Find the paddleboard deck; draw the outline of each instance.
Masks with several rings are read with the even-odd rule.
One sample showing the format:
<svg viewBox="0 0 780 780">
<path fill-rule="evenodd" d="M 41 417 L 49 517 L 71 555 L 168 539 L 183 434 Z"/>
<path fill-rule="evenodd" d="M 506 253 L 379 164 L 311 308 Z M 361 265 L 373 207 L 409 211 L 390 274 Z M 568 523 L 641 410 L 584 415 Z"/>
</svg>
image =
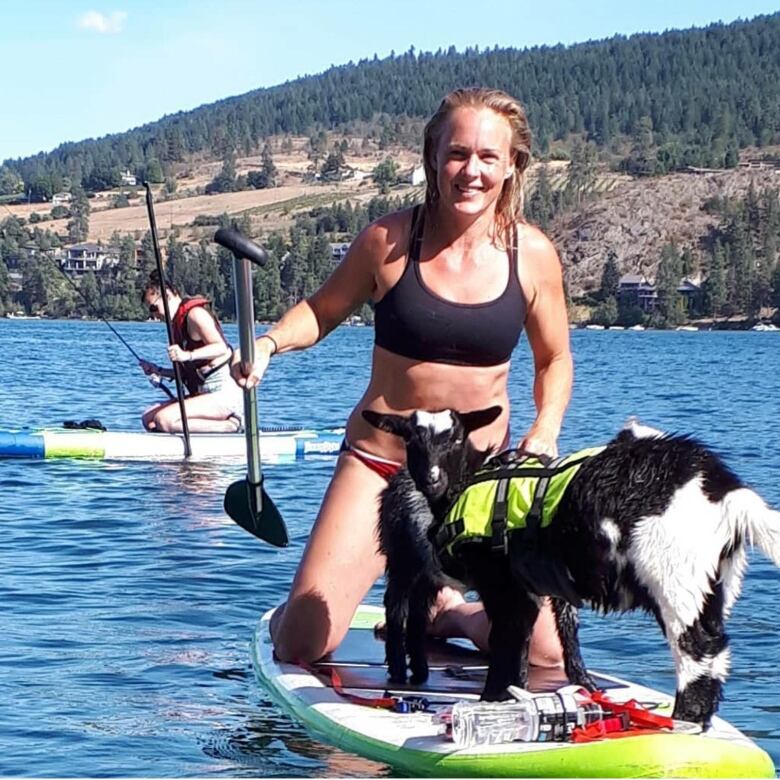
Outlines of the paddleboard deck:
<svg viewBox="0 0 780 780">
<path fill-rule="evenodd" d="M 47 428 L 29 431 L 0 431 L 0 458 L 69 458 L 115 460 L 177 460 L 185 457 L 183 435 L 132 431 L 108 431 Z M 270 463 L 338 453 L 345 431 L 341 428 L 318 430 L 308 429 L 260 431 L 260 449 L 263 462 Z M 244 434 L 194 433 L 190 435 L 192 458 L 199 459 L 246 457 L 246 439 Z"/>
<path fill-rule="evenodd" d="M 430 702 L 431 712 L 400 713 L 352 703 L 330 687 L 330 669 L 336 669 L 345 692 L 364 697 L 380 697 L 388 694 L 383 642 L 374 636 L 373 627 L 384 617 L 383 609 L 363 604 L 356 614 L 346 638 L 337 651 L 308 670 L 296 665 L 281 663 L 274 658 L 268 628 L 272 610 L 262 617 L 254 634 L 253 661 L 257 677 L 283 709 L 302 724 L 318 739 L 414 776 L 567 777 L 775 777 L 775 769 L 769 756 L 745 735 L 720 718 L 715 718 L 711 729 L 703 734 L 677 733 L 655 733 L 584 743 L 512 743 L 459 750 L 442 732 L 434 715 L 459 699 L 479 699 L 487 669 L 486 657 L 463 643 L 431 639 L 429 651 L 430 677 L 425 685 L 393 687 L 388 693 L 399 696 L 422 695 Z M 605 674 L 594 675 L 615 702 L 634 699 L 662 714 L 670 716 L 673 700 L 669 695 Z M 528 687 L 534 691 L 554 690 L 568 683 L 560 671 L 533 668 Z"/>
</svg>

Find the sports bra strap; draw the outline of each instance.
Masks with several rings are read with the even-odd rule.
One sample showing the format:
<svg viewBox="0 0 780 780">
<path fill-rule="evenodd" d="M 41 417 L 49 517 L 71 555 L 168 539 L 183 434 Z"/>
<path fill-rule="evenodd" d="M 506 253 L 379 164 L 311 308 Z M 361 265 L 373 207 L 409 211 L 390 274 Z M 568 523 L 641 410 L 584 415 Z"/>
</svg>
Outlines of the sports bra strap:
<svg viewBox="0 0 780 780">
<path fill-rule="evenodd" d="M 407 264 L 419 262 L 421 253 L 424 233 L 424 208 L 420 203 L 414 206 L 411 219 L 410 241 L 409 254 Z"/>
</svg>

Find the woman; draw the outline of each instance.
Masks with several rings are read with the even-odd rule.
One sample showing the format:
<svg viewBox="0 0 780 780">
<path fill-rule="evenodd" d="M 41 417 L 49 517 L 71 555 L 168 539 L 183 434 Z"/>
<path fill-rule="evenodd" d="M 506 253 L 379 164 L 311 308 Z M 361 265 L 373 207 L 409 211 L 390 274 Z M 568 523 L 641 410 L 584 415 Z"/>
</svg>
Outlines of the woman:
<svg viewBox="0 0 780 780">
<path fill-rule="evenodd" d="M 183 298 L 174 286 L 166 282 L 166 292 L 175 343 L 167 347 L 170 360 L 180 363 L 182 378 L 189 394 L 184 403 L 189 430 L 193 432 L 237 432 L 243 429 L 243 393 L 230 374 L 230 362 L 232 351 L 217 320 L 206 309 L 208 301 L 203 297 Z M 165 432 L 181 432 L 183 429 L 178 399 L 149 408 L 141 417 L 146 430 Z M 153 319 L 164 319 L 164 306 L 160 282 L 156 274 L 152 274 L 142 294 L 142 299 Z M 174 371 L 142 360 L 141 367 L 147 375 L 154 373 L 169 378 L 174 378 Z"/>
<path fill-rule="evenodd" d="M 252 386 L 261 380 L 273 354 L 311 347 L 369 298 L 375 301 L 375 342 L 370 383 L 347 423 L 346 441 L 283 609 L 277 610 L 271 629 L 277 655 L 283 660 L 314 660 L 338 646 L 359 603 L 385 568 L 375 537 L 379 494 L 404 460 L 403 440 L 369 426 L 360 415 L 363 409 L 406 414 L 417 408 L 474 410 L 500 403 L 504 410 L 495 423 L 472 434 L 477 447 L 498 449 L 509 444 L 509 401 L 507 387 L 511 354 L 524 326 L 534 357 L 536 418 L 519 443 L 524 449 L 553 456 L 564 412 L 570 398 L 573 372 L 560 264 L 554 247 L 538 229 L 524 223 L 521 212 L 523 175 L 530 160 L 530 133 L 521 105 L 503 92 L 486 89 L 461 89 L 447 96 L 424 130 L 424 162 L 428 184 L 424 206 L 393 213 L 369 225 L 353 242 L 346 257 L 315 295 L 291 308 L 269 332 L 257 340 L 256 363 L 245 378 L 235 357 L 233 372 L 239 384 Z M 441 636 L 466 635 L 486 649 L 489 626 L 480 603 L 466 603 L 454 589 L 443 590 L 432 615 L 432 632 Z M 562 653 L 548 607 L 539 614 L 529 657 L 535 664 L 558 665 Z"/>
</svg>

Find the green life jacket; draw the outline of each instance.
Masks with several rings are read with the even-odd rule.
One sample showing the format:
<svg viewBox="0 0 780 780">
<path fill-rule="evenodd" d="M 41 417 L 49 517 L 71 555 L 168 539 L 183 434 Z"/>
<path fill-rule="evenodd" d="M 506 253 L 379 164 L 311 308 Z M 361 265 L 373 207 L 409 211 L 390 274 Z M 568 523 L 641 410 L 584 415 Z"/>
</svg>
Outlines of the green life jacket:
<svg viewBox="0 0 780 780">
<path fill-rule="evenodd" d="M 557 508 L 567 487 L 583 463 L 589 458 L 602 451 L 603 446 L 582 450 L 545 464 L 533 456 L 522 456 L 513 461 L 497 458 L 478 471 L 450 509 L 435 538 L 435 544 L 441 553 L 455 558 L 459 545 L 466 541 L 490 539 L 494 550 L 507 552 L 508 536 L 520 529 L 536 529 L 547 527 L 553 520 Z"/>
<path fill-rule="evenodd" d="M 544 463 L 534 456 L 499 456 L 478 471 L 450 509 L 434 537 L 434 544 L 447 572 L 459 579 L 467 573 L 460 567 L 459 552 L 470 543 L 488 544 L 493 552 L 507 557 L 513 577 L 532 594 L 561 598 L 578 607 L 582 604 L 575 581 L 558 552 L 540 539 L 539 531 L 552 523 L 561 500 L 569 484 L 585 461 L 602 451 L 604 446 L 584 450 Z M 516 539 L 509 557 L 509 537 Z"/>
</svg>

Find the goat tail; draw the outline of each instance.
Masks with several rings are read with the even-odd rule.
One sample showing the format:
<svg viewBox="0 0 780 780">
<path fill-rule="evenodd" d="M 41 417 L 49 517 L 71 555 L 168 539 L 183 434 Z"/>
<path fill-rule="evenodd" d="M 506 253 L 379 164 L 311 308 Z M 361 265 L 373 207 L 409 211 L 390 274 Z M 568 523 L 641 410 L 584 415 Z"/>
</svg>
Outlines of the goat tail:
<svg viewBox="0 0 780 780">
<path fill-rule="evenodd" d="M 780 566 L 780 512 L 769 507 L 756 492 L 748 488 L 741 488 L 727 494 L 722 501 L 724 515 L 730 526 L 733 534 L 738 534 L 749 543 L 758 547 L 778 566 Z"/>
</svg>

